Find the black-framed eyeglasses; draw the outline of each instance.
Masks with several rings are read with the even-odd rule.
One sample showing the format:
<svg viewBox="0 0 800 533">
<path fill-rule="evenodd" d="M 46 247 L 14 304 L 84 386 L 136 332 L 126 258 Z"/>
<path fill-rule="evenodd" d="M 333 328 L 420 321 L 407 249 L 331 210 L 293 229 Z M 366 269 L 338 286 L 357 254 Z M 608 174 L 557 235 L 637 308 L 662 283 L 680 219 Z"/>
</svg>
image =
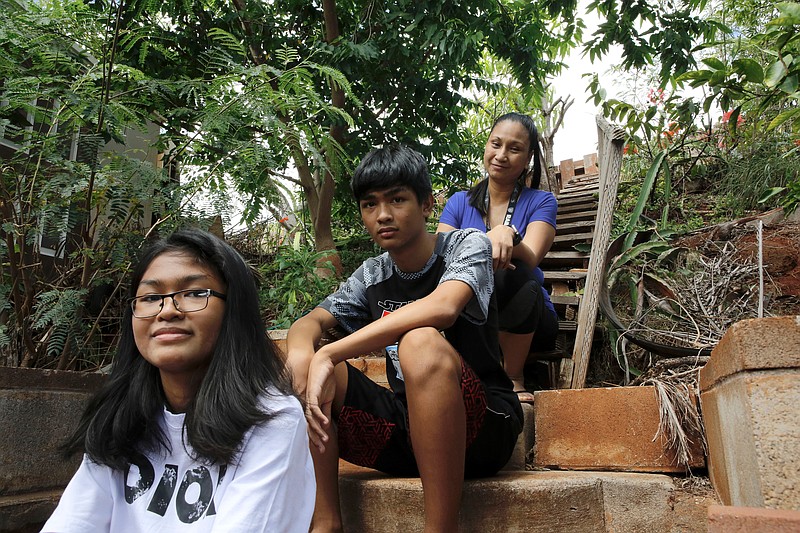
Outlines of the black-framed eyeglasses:
<svg viewBox="0 0 800 533">
<path fill-rule="evenodd" d="M 226 301 L 226 295 L 211 289 L 188 289 L 166 294 L 149 294 L 132 298 L 130 301 L 133 316 L 137 318 L 150 318 L 159 314 L 163 308 L 165 298 L 171 298 L 176 309 L 183 313 L 189 313 L 203 310 L 207 307 L 209 298 L 214 296 Z"/>
</svg>

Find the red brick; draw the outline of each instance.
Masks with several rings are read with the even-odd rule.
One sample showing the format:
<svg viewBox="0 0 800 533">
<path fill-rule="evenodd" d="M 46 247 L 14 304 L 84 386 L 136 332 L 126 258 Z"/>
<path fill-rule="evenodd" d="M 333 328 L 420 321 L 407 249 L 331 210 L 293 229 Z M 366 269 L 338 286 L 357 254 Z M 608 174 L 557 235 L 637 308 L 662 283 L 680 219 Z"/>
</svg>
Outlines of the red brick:
<svg viewBox="0 0 800 533">
<path fill-rule="evenodd" d="M 800 529 L 800 511 L 781 510 L 761 508 L 712 505 L 708 510 L 708 533 L 797 533 Z"/>
<path fill-rule="evenodd" d="M 540 391 L 535 393 L 534 409 L 535 431 L 534 466 L 574 470 L 599 470 L 645 472 L 685 472 L 684 467 L 677 465 L 673 455 L 665 446 L 666 439 L 660 435 L 656 439 L 659 423 L 659 411 L 654 387 L 618 387 L 569 390 Z M 700 442 L 695 442 L 693 446 L 689 467 L 705 466 Z"/>
</svg>

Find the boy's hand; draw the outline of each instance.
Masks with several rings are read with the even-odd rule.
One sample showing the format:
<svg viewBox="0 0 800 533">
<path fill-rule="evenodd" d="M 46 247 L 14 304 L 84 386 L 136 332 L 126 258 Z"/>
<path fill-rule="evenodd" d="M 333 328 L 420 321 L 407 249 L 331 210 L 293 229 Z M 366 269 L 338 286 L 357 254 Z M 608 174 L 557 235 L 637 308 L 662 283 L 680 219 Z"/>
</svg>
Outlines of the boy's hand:
<svg viewBox="0 0 800 533">
<path fill-rule="evenodd" d="M 325 444 L 329 438 L 332 403 L 335 395 L 334 363 L 320 350 L 313 357 L 309 366 L 306 388 L 306 417 L 308 424 L 308 433 L 312 444 L 318 448 L 321 454 L 325 452 Z"/>
</svg>

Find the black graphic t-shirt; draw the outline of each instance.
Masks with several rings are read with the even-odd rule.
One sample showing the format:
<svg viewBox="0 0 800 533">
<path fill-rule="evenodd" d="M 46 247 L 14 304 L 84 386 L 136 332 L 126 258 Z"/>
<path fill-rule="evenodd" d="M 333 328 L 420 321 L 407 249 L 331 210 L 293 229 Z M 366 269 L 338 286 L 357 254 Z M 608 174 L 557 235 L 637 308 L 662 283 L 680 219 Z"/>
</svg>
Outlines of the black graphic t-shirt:
<svg viewBox="0 0 800 533">
<path fill-rule="evenodd" d="M 353 332 L 407 304 L 425 297 L 435 290 L 440 283 L 451 280 L 459 280 L 470 286 L 474 295 L 453 325 L 442 333 L 475 372 L 485 387 L 490 408 L 514 416 L 521 422 L 522 414 L 511 383 L 502 367 L 498 337 L 497 310 L 493 294 L 493 281 L 491 243 L 482 231 L 467 229 L 438 234 L 433 255 L 420 272 L 409 273 L 400 271 L 387 253 L 366 260 L 338 290 L 319 305 L 330 312 L 345 330 Z M 390 347 L 387 351 L 387 378 L 392 390 L 402 398 L 405 390 L 395 352 Z"/>
</svg>

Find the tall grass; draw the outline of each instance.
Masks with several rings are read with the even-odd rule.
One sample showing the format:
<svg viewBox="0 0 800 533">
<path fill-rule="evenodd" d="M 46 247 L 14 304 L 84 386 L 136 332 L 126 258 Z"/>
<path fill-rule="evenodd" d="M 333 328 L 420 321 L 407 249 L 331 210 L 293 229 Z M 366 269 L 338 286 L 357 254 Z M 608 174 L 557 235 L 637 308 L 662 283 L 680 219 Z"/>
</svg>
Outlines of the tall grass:
<svg viewBox="0 0 800 533">
<path fill-rule="evenodd" d="M 721 201 L 718 205 L 720 209 L 726 210 L 731 217 L 740 216 L 750 210 L 778 207 L 781 202 L 781 197 L 774 197 L 763 205 L 759 205 L 759 200 L 770 188 L 783 187 L 800 179 L 800 158 L 796 151 L 791 151 L 789 143 L 778 140 L 773 137 L 767 137 L 754 141 L 722 157 L 725 165 L 712 184 L 712 192 L 720 197 Z"/>
</svg>

